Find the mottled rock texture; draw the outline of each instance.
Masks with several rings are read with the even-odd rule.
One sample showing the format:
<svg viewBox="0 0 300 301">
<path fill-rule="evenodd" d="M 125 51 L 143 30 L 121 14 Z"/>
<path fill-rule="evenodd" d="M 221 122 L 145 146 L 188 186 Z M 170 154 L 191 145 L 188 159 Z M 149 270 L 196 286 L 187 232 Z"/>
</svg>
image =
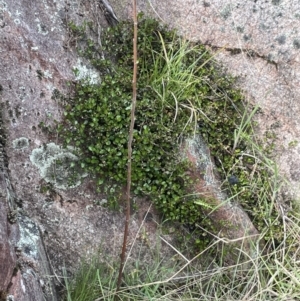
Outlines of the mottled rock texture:
<svg viewBox="0 0 300 301">
<path fill-rule="evenodd" d="M 59 149 L 60 142 L 55 131 L 49 137 L 49 126 L 54 124 L 54 120 L 61 120 L 62 113 L 60 93 L 68 94 L 67 81 L 74 79 L 73 67 L 93 77 L 95 74 L 88 64 L 79 59 L 75 49 L 77 40 L 70 38 L 67 25 L 70 20 L 80 25 L 84 20 L 93 21 L 96 27 L 94 37 L 100 42 L 101 28 L 108 25 L 97 1 L 35 1 L 27 0 L 19 1 L 0 1 L 0 73 L 1 107 L 4 119 L 0 126 L 4 125 L 7 138 L 0 152 L 1 161 L 7 153 L 8 159 L 0 166 L 6 172 L 1 179 L 0 228 L 1 233 L 0 242 L 0 299 L 6 295 L 19 301 L 42 300 L 56 300 L 61 298 L 54 288 L 54 284 L 62 287 L 55 275 L 62 275 L 63 268 L 70 272 L 74 272 L 82 257 L 87 257 L 98 252 L 106 261 L 111 257 L 118 258 L 123 237 L 124 212 L 115 212 L 97 205 L 105 202 L 105 196 L 95 192 L 95 184 L 91 178 L 85 178 L 83 184 L 63 191 L 63 174 L 67 173 L 66 169 L 58 169 L 55 165 L 55 159 L 76 159 L 73 155 Z M 145 263 L 152 259 L 148 246 L 141 242 L 139 247 L 132 249 L 132 257 L 142 256 Z M 142 221 L 140 213 L 131 222 L 129 244 L 135 239 Z M 150 241 L 156 243 L 155 228 L 155 221 L 145 225 Z M 141 200 L 140 208 L 147 212 L 149 202 Z M 39 156 L 38 164 L 33 164 L 31 160 L 35 156 Z M 154 209 L 150 210 L 155 217 Z"/>
<path fill-rule="evenodd" d="M 12 244 L 10 234 L 11 230 L 11 226 L 8 224 L 7 217 L 8 214 L 6 206 L 6 202 L 5 198 L 1 195 L 0 206 L 0 221 L 1 219 L 0 228 L 0 238 L 1 236 L 0 247 L 0 291 L 5 291 L 9 284 L 13 274 L 14 269 L 16 265 L 16 256 L 14 251 L 14 247 Z"/>
<path fill-rule="evenodd" d="M 8 161 L 1 166 L 5 172 L 1 178 L 0 221 L 1 240 L 0 245 L 0 289 L 15 297 L 15 300 L 58 300 L 53 285 L 54 273 L 61 276 L 63 267 L 71 271 L 75 269 L 81 257 L 92 254 L 100 249 L 101 254 L 116 256 L 119 252 L 123 234 L 123 214 L 94 205 L 103 201 L 103 195 L 95 193 L 93 179 L 87 178 L 80 186 L 64 191 L 46 183 L 42 178 L 37 167 L 30 162 L 33 149 L 47 147 L 48 143 L 60 144 L 55 132 L 50 136 L 46 133 L 48 126 L 61 119 L 62 112 L 56 90 L 68 93 L 66 81 L 74 79 L 73 68 L 90 70 L 88 63 L 79 60 L 75 50 L 77 41 L 69 36 L 66 24 L 72 19 L 75 23 L 92 20 L 97 27 L 94 33 L 96 39 L 101 40 L 101 28 L 107 24 L 96 1 L 30 0 L 0 0 L 0 77 L 2 110 L 7 137 L 1 158 L 7 153 Z M 299 139 L 299 80 L 300 22 L 298 1 L 230 1 L 144 0 L 139 2 L 140 9 L 179 29 L 182 34 L 195 40 L 200 40 L 213 48 L 223 49 L 216 55 L 229 70 L 240 76 L 240 85 L 248 93 L 249 101 L 261 105 L 264 113 L 258 120 L 262 130 L 271 129 L 278 135 L 277 156 L 281 170 L 293 183 L 295 196 L 299 196 L 299 146 L 294 142 L 292 149 L 290 143 Z M 111 3 L 119 19 L 130 17 L 131 2 L 112 0 Z M 132 219 L 130 242 L 138 230 L 141 220 L 140 214 L 137 219 Z M 136 252 L 145 253 L 145 262 L 152 259 L 144 249 L 136 248 Z"/>
<path fill-rule="evenodd" d="M 54 191 L 43 193 L 47 183 L 41 181 L 39 171 L 31 162 L 29 158 L 33 150 L 49 141 L 45 131 L 48 125 L 53 123 L 54 119 L 60 120 L 60 108 L 52 96 L 55 88 L 61 90 L 66 81 L 73 78 L 72 68 L 77 64 L 77 56 L 65 50 L 68 40 L 68 33 L 65 26 L 69 15 L 74 14 L 74 21 L 82 11 L 93 10 L 77 3 L 69 5 L 63 1 L 50 1 L 34 2 L 26 1 L 0 1 L 0 59 L 1 109 L 4 119 L 0 124 L 6 128 L 7 139 L 1 138 L 1 174 L 0 227 L 1 231 L 0 250 L 0 286 L 1 296 L 13 296 L 17 301 L 42 300 L 57 300 L 57 295 L 53 288 L 54 272 L 50 267 L 55 260 L 54 268 L 60 271 L 65 263 L 68 267 L 76 266 L 79 260 L 78 249 L 82 255 L 98 247 L 105 236 L 100 234 L 94 243 L 93 233 L 88 240 L 77 241 L 73 235 L 84 236 L 77 233 L 77 225 L 79 218 L 73 221 L 71 216 L 62 209 L 62 197 Z M 79 226 L 82 232 L 90 231 L 90 219 L 88 215 Z M 93 202 L 82 191 L 81 199 L 86 201 L 83 208 Z M 64 255 L 62 249 L 76 255 L 65 261 L 68 257 Z M 95 223 L 106 223 L 100 216 L 94 219 Z M 69 237 L 65 242 L 61 238 L 61 234 Z M 73 200 L 73 196 L 68 195 L 65 200 Z M 93 9 L 95 14 L 102 15 L 99 11 Z M 74 229 L 68 231 L 65 226 Z M 4 160 L 6 153 L 9 160 Z M 46 255 L 45 244 L 49 255 Z M 60 222 L 64 225 L 60 230 Z M 108 222 L 109 226 L 114 222 Z M 94 234 L 97 230 L 91 230 Z M 104 211 L 102 215 L 106 218 Z"/>
</svg>

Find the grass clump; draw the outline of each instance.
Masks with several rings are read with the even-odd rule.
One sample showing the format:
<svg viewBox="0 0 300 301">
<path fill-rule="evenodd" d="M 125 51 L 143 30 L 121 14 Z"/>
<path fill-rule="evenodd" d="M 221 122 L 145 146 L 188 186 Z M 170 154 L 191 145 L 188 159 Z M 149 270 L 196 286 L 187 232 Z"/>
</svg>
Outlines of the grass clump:
<svg viewBox="0 0 300 301">
<path fill-rule="evenodd" d="M 70 280 L 65 274 L 65 286 L 66 290 L 64 300 L 69 301 L 115 300 L 116 290 L 117 268 L 114 263 L 106 262 L 108 261 L 101 262 L 95 258 L 90 261 L 86 261 L 82 263 L 74 278 Z M 135 266 L 125 270 L 124 273 L 124 285 L 118 294 L 119 300 L 153 300 L 164 294 L 167 294 L 167 287 L 171 284 L 164 285 L 165 276 L 173 274 L 176 268 L 174 263 L 168 267 L 162 266 L 160 262 L 153 261 L 153 263 L 146 265 L 140 262 L 136 262 Z M 130 286 L 130 290 L 126 288 Z"/>
<path fill-rule="evenodd" d="M 124 269 L 124 284 L 120 291 L 116 293 L 116 281 L 118 269 L 112 264 L 94 259 L 92 262 L 85 262 L 71 281 L 65 276 L 66 293 L 64 300 L 69 301 L 132 300 L 170 300 L 174 301 L 178 300 L 212 301 L 210 300 L 231 301 L 265 301 L 269 300 L 292 301 L 299 300 L 300 291 L 299 272 L 299 243 L 300 223 L 299 216 L 294 215 L 290 218 L 285 218 L 286 238 L 272 250 L 264 249 L 255 256 L 246 255 L 242 249 L 237 249 L 240 255 L 236 263 L 230 265 L 226 264 L 222 255 L 218 258 L 211 257 L 211 251 L 217 244 L 221 247 L 231 242 L 219 238 L 204 250 L 191 259 L 187 259 L 180 251 L 173 247 L 176 254 L 168 260 L 159 254 L 153 257 L 153 262 L 149 264 L 144 264 L 140 258 L 136 260 L 134 266 L 127 263 Z"/>
</svg>

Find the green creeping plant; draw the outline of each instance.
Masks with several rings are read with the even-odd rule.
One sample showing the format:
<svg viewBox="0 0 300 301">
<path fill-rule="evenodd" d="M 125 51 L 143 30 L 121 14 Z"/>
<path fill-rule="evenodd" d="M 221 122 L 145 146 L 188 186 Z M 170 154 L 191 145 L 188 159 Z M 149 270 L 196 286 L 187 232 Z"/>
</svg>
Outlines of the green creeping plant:
<svg viewBox="0 0 300 301">
<path fill-rule="evenodd" d="M 263 179 L 261 185 L 268 179 L 268 173 L 263 172 L 263 168 L 257 160 L 252 161 L 243 154 L 249 150 L 249 144 L 242 136 L 251 136 L 252 126 L 242 126 L 243 134 L 239 131 L 243 116 L 247 110 L 244 105 L 244 98 L 241 92 L 235 88 L 235 79 L 226 74 L 203 45 L 186 41 L 175 32 L 153 20 L 140 15 L 138 27 L 138 61 L 137 106 L 135 120 L 132 160 L 132 186 L 134 195 L 149 196 L 166 219 L 178 221 L 183 224 L 193 224 L 207 221 L 207 227 L 212 227 L 208 219 L 203 217 L 208 213 L 209 200 L 199 199 L 191 193 L 193 182 L 187 172 L 189 164 L 180 157 L 180 141 L 196 133 L 200 133 L 208 145 L 212 156 L 223 180 L 223 189 L 229 193 L 238 194 L 238 201 L 248 210 L 256 226 L 261 230 L 263 216 L 251 209 L 258 206 L 259 188 L 253 192 L 253 186 L 250 182 L 251 166 L 260 171 Z M 133 27 L 131 22 L 125 21 L 112 28 L 105 29 L 101 35 L 101 46 L 90 40 L 82 28 L 71 28 L 81 35 L 81 45 L 79 51 L 101 73 L 101 84 L 91 84 L 86 80 L 75 83 L 73 96 L 65 106 L 64 125 L 59 128 L 66 145 L 75 146 L 81 159 L 81 166 L 88 172 L 96 176 L 99 184 L 98 189 L 109 191 L 109 187 L 114 187 L 114 193 L 119 194 L 126 181 L 128 128 L 129 124 L 132 95 L 132 83 L 133 53 L 132 47 Z M 238 146 L 234 133 L 239 133 Z M 230 180 L 234 174 L 235 180 Z"/>
</svg>

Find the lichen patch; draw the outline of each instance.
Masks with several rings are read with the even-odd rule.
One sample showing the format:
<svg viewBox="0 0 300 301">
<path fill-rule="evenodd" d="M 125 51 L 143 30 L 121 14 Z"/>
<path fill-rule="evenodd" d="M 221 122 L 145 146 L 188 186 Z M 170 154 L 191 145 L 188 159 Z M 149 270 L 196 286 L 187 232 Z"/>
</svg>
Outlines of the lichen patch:
<svg viewBox="0 0 300 301">
<path fill-rule="evenodd" d="M 78 162 L 78 157 L 72 153 L 73 149 L 69 147 L 66 149 L 62 148 L 54 143 L 48 143 L 50 144 L 45 144 L 41 147 L 33 150 L 30 156 L 30 160 L 35 166 L 39 168 L 40 174 L 45 181 L 54 185 L 56 188 L 63 189 L 73 188 L 79 186 L 81 183 L 81 178 L 87 175 L 83 173 L 79 167 Z"/>
</svg>

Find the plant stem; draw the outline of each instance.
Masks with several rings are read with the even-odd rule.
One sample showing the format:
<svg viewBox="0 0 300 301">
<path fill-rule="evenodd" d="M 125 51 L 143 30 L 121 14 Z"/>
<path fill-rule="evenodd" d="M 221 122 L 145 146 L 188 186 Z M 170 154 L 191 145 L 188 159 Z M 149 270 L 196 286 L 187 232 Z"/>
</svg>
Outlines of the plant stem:
<svg viewBox="0 0 300 301">
<path fill-rule="evenodd" d="M 133 133 L 135 118 L 135 113 L 137 93 L 137 62 L 138 64 L 137 57 L 137 0 L 133 0 L 133 15 L 134 27 L 133 50 L 133 58 L 134 62 L 133 69 L 133 75 L 132 86 L 133 92 L 132 96 L 131 119 L 129 131 L 128 148 L 128 157 L 127 176 L 127 180 L 126 203 L 126 217 L 124 231 L 124 235 L 122 249 L 120 266 L 117 284 L 117 292 L 119 291 L 122 279 L 123 270 L 124 266 L 126 251 L 127 240 L 130 216 L 130 201 L 131 179 L 132 143 L 133 139 Z"/>
</svg>

